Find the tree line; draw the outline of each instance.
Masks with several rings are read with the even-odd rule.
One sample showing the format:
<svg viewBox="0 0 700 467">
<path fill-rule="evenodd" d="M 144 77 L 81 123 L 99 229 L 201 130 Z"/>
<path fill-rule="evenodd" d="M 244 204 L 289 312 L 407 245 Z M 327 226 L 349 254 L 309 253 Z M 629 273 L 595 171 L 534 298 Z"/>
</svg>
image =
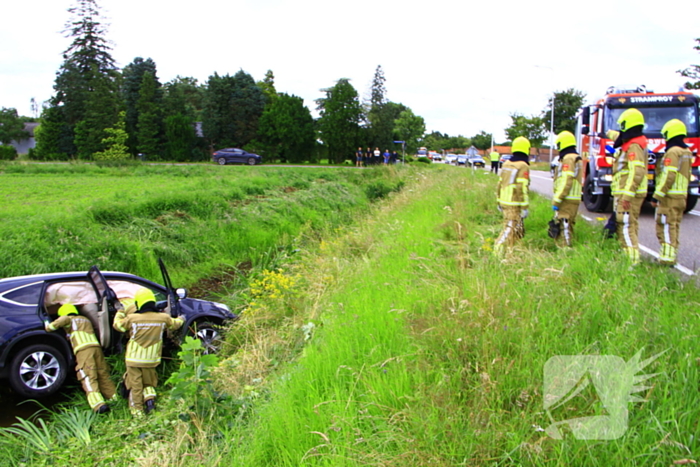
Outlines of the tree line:
<svg viewBox="0 0 700 467">
<path fill-rule="evenodd" d="M 396 148 L 394 141 L 404 141 L 408 153 L 413 154 L 420 145 L 433 150 L 468 148 L 488 149 L 492 143 L 492 134 L 482 131 L 472 137 L 452 136 L 435 131 L 426 135 L 425 121 L 408 107 L 387 99 L 386 82 L 381 64 L 376 69 L 368 98 L 363 100 L 348 78 L 341 78 L 332 87 L 321 89 L 322 97 L 314 101 L 320 118 L 315 119 L 300 97 L 276 91 L 273 71 L 268 70 L 263 80 L 257 82 L 242 69 L 232 76 L 214 73 L 201 85 L 196 79 L 180 76 L 164 84 L 158 78 L 156 62 L 138 57 L 119 71 L 112 57 L 103 18 L 96 0 L 77 0 L 76 5 L 68 10 L 71 16 L 63 32 L 73 40 L 62 56 L 64 60 L 56 74 L 53 95 L 42 112 L 39 125 L 35 130 L 36 146 L 30 153 L 31 158 L 46 160 L 117 160 L 141 156 L 151 160 L 188 161 L 208 161 L 213 150 L 228 147 L 239 147 L 263 155 L 266 161 L 301 162 L 328 159 L 330 163 L 341 163 L 350 158 L 358 147 Z M 516 113 L 510 114 L 511 124 L 504 130 L 509 141 L 518 136 L 527 136 L 535 147 L 541 147 L 552 125 L 555 133 L 565 130 L 574 131 L 576 115 L 586 95 L 574 89 L 555 92 L 541 113 L 529 117 Z M 15 109 L 3 109 L 0 113 L 0 143 L 5 144 L 26 136 L 22 130 L 25 117 L 19 117 Z M 695 80 L 685 84 L 688 89 L 700 89 L 700 76 L 697 64 L 677 73 Z M 552 106 L 555 119 L 551 123 Z"/>
</svg>

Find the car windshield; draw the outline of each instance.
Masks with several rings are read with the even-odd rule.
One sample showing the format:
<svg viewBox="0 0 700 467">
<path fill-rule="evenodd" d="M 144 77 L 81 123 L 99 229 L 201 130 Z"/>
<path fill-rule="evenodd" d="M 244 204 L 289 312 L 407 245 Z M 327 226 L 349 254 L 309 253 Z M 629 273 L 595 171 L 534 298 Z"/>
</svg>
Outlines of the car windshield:
<svg viewBox="0 0 700 467">
<path fill-rule="evenodd" d="M 645 122 L 644 129 L 644 134 L 661 134 L 661 130 L 666 123 L 672 119 L 680 119 L 686 126 L 690 135 L 696 134 L 698 126 L 698 108 L 694 105 L 680 107 L 676 106 L 672 107 L 636 107 L 643 113 Z M 618 131 L 620 129 L 617 121 L 626 108 L 611 108 L 606 114 L 603 131 L 604 133 L 610 129 Z"/>
</svg>

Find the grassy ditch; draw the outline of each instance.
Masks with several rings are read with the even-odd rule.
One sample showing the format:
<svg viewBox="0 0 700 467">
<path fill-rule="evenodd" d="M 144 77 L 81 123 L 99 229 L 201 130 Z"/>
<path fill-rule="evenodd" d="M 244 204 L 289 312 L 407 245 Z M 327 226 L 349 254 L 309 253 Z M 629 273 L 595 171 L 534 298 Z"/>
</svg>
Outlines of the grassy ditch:
<svg viewBox="0 0 700 467">
<path fill-rule="evenodd" d="M 67 441 L 55 454 L 53 465 L 78 464 L 172 466 L 209 465 L 299 465 L 590 466 L 662 465 L 697 460 L 698 418 L 697 314 L 700 292 L 668 270 L 646 263 L 630 271 L 614 242 L 601 240 L 598 228 L 579 223 L 575 249 L 556 249 L 546 234 L 550 204 L 534 195 L 525 241 L 503 259 L 494 257 L 491 246 L 501 227 L 494 201 L 494 175 L 446 168 L 411 172 L 404 189 L 350 223 L 301 233 L 295 238 L 301 251 L 250 279 L 243 318 L 229 333 L 227 350 L 205 379 L 175 382 L 197 396 L 195 401 L 164 397 L 160 410 L 143 422 L 130 421 L 125 406 L 92 423 L 89 442 Z M 604 407 L 593 383 L 560 408 L 545 411 L 544 374 L 548 359 L 560 355 L 615 356 L 636 375 L 653 374 L 647 381 L 636 380 L 638 401 Z M 625 432 L 617 439 L 577 439 L 571 432 L 556 440 L 544 432 L 554 420 L 611 415 L 624 418 Z M 51 463 L 36 451 L 0 443 L 6 458 Z M 609 370 L 604 376 L 619 385 Z"/>
</svg>

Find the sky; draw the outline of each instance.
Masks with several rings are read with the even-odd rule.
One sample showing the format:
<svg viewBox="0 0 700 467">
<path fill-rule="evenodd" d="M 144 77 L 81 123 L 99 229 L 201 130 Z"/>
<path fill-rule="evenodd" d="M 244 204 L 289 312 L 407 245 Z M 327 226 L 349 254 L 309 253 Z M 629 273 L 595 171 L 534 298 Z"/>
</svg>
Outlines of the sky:
<svg viewBox="0 0 700 467">
<path fill-rule="evenodd" d="M 106 37 L 118 66 L 125 67 L 137 57 L 154 59 L 160 81 L 164 84 L 179 75 L 205 83 L 212 73 L 232 75 L 242 69 L 259 82 L 268 70 L 274 71 L 276 91 L 300 96 L 315 115 L 315 101 L 340 78 L 348 78 L 363 99 L 367 99 L 376 67 L 381 64 L 385 76 L 386 98 L 405 105 L 424 118 L 427 130 L 470 137 L 482 131 L 494 134 L 497 141 L 503 140 L 512 114 L 540 115 L 553 92 L 572 88 L 585 92 L 588 102 L 601 97 L 610 85 L 644 85 L 657 92 L 677 91 L 684 81 L 676 71 L 700 63 L 700 53 L 693 49 L 700 34 L 700 0 L 678 0 L 672 3 L 620 0 L 590 0 L 586 2 L 566 2 L 559 0 L 502 0 L 458 2 L 454 0 L 356 0 L 350 3 L 326 0 L 201 0 L 186 3 L 157 0 L 96 0 L 108 25 Z M 54 79 L 70 40 L 62 34 L 76 0 L 5 1 L 0 39 L 0 107 L 16 108 L 20 115 L 32 116 L 30 101 L 44 102 L 52 96 Z"/>
</svg>

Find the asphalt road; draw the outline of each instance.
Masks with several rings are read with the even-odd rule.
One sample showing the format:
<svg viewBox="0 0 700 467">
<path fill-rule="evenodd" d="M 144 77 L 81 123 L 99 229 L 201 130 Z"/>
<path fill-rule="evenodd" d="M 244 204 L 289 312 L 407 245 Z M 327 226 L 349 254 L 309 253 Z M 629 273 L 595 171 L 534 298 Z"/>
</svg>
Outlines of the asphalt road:
<svg viewBox="0 0 700 467">
<path fill-rule="evenodd" d="M 685 215 L 681 223 L 680 245 L 676 269 L 686 275 L 694 275 L 700 267 L 700 242 L 697 241 L 697 237 L 700 233 L 700 211 L 696 208 Z M 659 245 L 656 235 L 654 213 L 654 209 L 645 203 L 640 216 L 639 239 L 641 251 L 645 254 L 651 256 L 658 257 Z M 537 192 L 551 199 L 552 191 L 552 179 L 549 172 L 539 171 L 531 171 L 531 181 L 530 190 Z M 586 220 L 600 224 L 602 228 L 610 213 L 598 213 L 588 211 L 582 201 L 579 211 L 580 215 Z M 597 220 L 604 217 L 603 221 Z"/>
</svg>

